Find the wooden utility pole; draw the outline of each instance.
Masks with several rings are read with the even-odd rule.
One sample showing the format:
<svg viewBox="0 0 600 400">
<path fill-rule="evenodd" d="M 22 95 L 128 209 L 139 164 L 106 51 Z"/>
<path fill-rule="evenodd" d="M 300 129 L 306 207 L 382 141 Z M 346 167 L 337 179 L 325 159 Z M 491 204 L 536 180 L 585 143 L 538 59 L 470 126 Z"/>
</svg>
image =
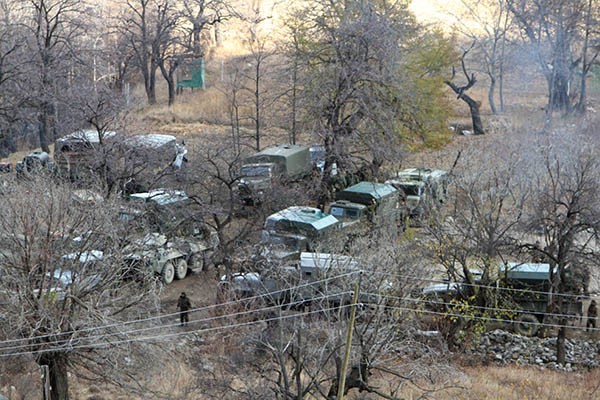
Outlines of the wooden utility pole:
<svg viewBox="0 0 600 400">
<path fill-rule="evenodd" d="M 49 373 L 49 369 L 48 365 L 43 365 L 39 368 L 41 368 L 42 393 L 42 400 L 50 400 L 50 390 Z"/>
<path fill-rule="evenodd" d="M 356 314 L 356 309 L 358 298 L 362 273 L 360 271 L 359 277 L 355 285 L 352 303 L 351 306 L 351 311 L 350 320 L 348 325 L 347 338 L 345 353 L 340 374 L 340 379 L 338 387 L 337 400 L 343 400 L 344 394 L 345 385 L 346 377 L 346 373 L 349 361 L 351 351 L 351 347 L 353 332 L 354 325 Z"/>
</svg>

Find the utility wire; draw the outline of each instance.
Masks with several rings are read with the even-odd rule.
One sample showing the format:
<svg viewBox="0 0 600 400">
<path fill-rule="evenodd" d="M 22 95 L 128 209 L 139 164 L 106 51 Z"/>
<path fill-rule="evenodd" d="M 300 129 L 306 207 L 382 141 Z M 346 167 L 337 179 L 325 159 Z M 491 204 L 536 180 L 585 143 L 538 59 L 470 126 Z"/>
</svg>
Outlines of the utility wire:
<svg viewBox="0 0 600 400">
<path fill-rule="evenodd" d="M 473 319 L 497 322 L 514 323 L 515 321 L 501 318 L 467 315 L 455 312 L 438 312 L 430 310 L 422 310 L 406 307 L 384 305 L 383 307 L 387 309 L 392 309 L 412 312 L 418 314 L 429 314 L 447 317 L 465 317 L 468 319 Z M 190 324 L 196 324 L 219 319 L 229 318 L 237 316 L 252 314 L 258 313 L 288 305 L 292 306 L 305 301 L 298 301 L 284 304 L 271 306 L 213 317 L 190 321 Z M 553 327 L 567 327 L 573 329 L 585 329 L 581 327 L 566 325 L 521 321 L 517 322 L 526 325 L 533 325 Z M 149 330 L 169 328 L 178 324 L 175 324 L 134 330 L 119 333 L 123 335 L 131 333 L 142 332 Z M 412 300 L 423 303 L 434 304 L 440 304 L 441 302 L 422 301 L 421 299 L 403 298 L 395 296 L 386 296 L 388 298 Z M 4 357 L 12 355 L 29 354 L 35 354 L 41 350 L 27 351 L 0 355 L 0 357 Z M 318 297 L 313 300 L 324 299 L 351 293 L 349 292 L 343 292 Z M 0 350 L 15 349 L 28 346 L 18 346 L 13 348 L 4 348 Z M 95 338 L 100 339 L 105 337 L 101 335 L 97 337 L 88 337 L 83 339 Z M 97 345 L 102 346 L 106 344 L 105 342 L 96 342 Z M 70 345 L 68 349 L 73 349 L 79 347 Z M 332 308 L 322 309 L 315 311 L 326 311 Z M 51 342 L 47 342 L 43 345 L 54 344 Z M 274 319 L 270 318 L 262 321 L 269 321 Z M 543 313 L 549 315 L 558 316 L 554 314 Z M 595 331 L 600 328 L 591 328 Z M 85 345 L 88 346 L 94 345 L 94 343 Z M 370 295 L 376 295 L 378 294 L 368 293 Z M 54 343 L 61 343 L 61 340 Z M 65 343 L 70 342 L 65 339 Z M 453 304 L 451 303 L 441 303 L 444 304 Z M 487 308 L 492 310 L 495 308 Z M 347 304 L 342 307 L 347 307 Z"/>
<path fill-rule="evenodd" d="M 174 327 L 181 323 L 177 322 L 172 324 L 158 325 L 125 331 L 102 334 L 77 338 L 58 339 L 53 341 L 40 342 L 36 343 L 4 347 L 0 347 L 0 351 L 13 350 L 24 348 L 41 347 L 41 346 L 71 344 L 75 340 L 81 340 L 102 339 L 108 336 L 128 335 L 130 334 Z M 191 325 L 222 319 L 238 317 L 245 315 L 261 313 L 266 311 L 299 305 L 306 303 L 306 300 L 298 300 L 280 304 L 276 304 L 256 309 L 247 310 L 243 311 L 215 316 L 192 320 L 188 323 Z M 323 300 L 351 294 L 353 291 L 345 291 L 319 296 L 311 297 L 311 301 L 316 300 Z M 237 301 L 239 303 L 246 303 L 246 297 Z M 60 332 L 53 336 L 61 336 Z"/>
<path fill-rule="evenodd" d="M 249 302 L 253 300 L 258 300 L 270 296 L 323 283 L 359 273 L 361 271 L 353 271 L 346 273 L 328 277 L 323 279 L 283 289 L 273 291 L 241 299 L 233 300 L 223 303 L 212 304 L 207 306 L 191 309 L 187 312 L 192 313 L 237 304 L 241 301 Z M 61 335 L 98 330 L 140 323 L 149 321 L 158 320 L 175 316 L 179 316 L 182 312 L 176 312 L 174 313 L 164 314 L 157 316 L 102 325 L 57 333 Z M 0 345 L 17 342 L 27 341 L 35 339 L 41 339 L 55 336 L 58 334 L 54 333 L 23 338 L 0 341 Z"/>
<path fill-rule="evenodd" d="M 69 350 L 96 348 L 96 347 L 111 346 L 127 343 L 146 341 L 169 338 L 184 335 L 204 333 L 226 329 L 230 329 L 259 324 L 267 322 L 278 321 L 320 313 L 327 311 L 345 309 L 353 304 L 348 304 L 338 307 L 332 307 L 324 309 L 313 310 L 291 315 L 287 315 L 234 324 L 220 326 L 173 333 L 124 339 L 115 341 L 109 341 L 78 345 L 70 347 Z M 32 351 L 27 351 L 0 355 L 0 358 L 12 356 L 40 354 L 50 352 L 55 352 L 56 349 L 51 348 Z"/>
<path fill-rule="evenodd" d="M 447 280 L 439 279 L 424 278 L 401 274 L 395 275 L 386 272 L 374 271 L 369 271 L 368 274 L 373 275 L 383 275 L 389 277 L 394 277 L 425 282 L 444 284 L 451 286 L 455 285 L 459 285 L 471 287 L 492 289 L 497 290 L 531 294 L 551 295 L 555 296 L 576 298 L 579 299 L 591 299 L 591 296 L 577 295 L 578 294 L 561 293 L 542 291 L 527 289 L 522 289 L 499 286 L 486 285 L 473 283 L 473 284 L 458 282 L 452 282 Z"/>
<path fill-rule="evenodd" d="M 420 304 L 447 306 L 454 307 L 464 305 L 471 309 L 475 309 L 489 311 L 523 314 L 533 314 L 543 316 L 561 317 L 572 318 L 576 317 L 576 314 L 564 314 L 541 311 L 521 310 L 517 309 L 480 306 L 464 303 L 448 302 L 412 297 L 408 296 L 404 297 L 388 295 L 384 295 L 376 293 L 363 293 L 363 294 L 381 298 L 384 299 L 391 299 L 410 302 Z M 416 308 L 415 311 L 419 311 Z"/>
</svg>

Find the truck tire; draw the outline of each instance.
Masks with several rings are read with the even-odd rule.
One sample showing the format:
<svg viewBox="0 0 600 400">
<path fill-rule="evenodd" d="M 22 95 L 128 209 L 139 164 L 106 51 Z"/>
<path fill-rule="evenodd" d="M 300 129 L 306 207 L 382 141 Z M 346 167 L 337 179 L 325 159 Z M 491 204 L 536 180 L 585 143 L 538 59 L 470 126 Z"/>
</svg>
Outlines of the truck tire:
<svg viewBox="0 0 600 400">
<path fill-rule="evenodd" d="M 193 254 L 190 258 L 190 262 L 189 267 L 195 272 L 199 272 L 203 270 L 204 268 L 204 259 L 202 254 L 200 253 L 196 253 L 198 254 Z"/>
<path fill-rule="evenodd" d="M 513 324 L 515 332 L 521 335 L 526 336 L 534 336 L 540 328 L 538 319 L 534 314 L 523 313 L 518 316 Z"/>
<path fill-rule="evenodd" d="M 188 266 L 186 260 L 182 258 L 183 259 L 178 259 L 176 262 L 175 274 L 175 278 L 179 280 L 183 279 L 186 277 L 188 270 Z"/>
<path fill-rule="evenodd" d="M 169 261 L 165 263 L 161 272 L 161 276 L 163 283 L 167 285 L 173 282 L 175 274 L 175 269 L 173 264 L 172 261 Z"/>
</svg>

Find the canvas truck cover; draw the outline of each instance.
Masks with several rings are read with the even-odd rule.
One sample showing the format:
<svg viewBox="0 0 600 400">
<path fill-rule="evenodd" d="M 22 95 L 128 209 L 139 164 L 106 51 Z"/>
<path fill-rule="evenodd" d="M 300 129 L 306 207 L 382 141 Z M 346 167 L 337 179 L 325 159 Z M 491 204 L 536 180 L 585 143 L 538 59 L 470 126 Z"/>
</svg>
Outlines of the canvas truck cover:
<svg viewBox="0 0 600 400">
<path fill-rule="evenodd" d="M 100 133 L 96 130 L 79 130 L 56 140 L 54 151 L 54 162 L 64 171 L 69 171 L 76 174 L 79 167 L 91 167 L 96 159 L 95 152 L 100 144 L 101 140 L 108 142 L 113 140 L 117 137 L 117 133 L 113 131 L 108 131 Z"/>
<path fill-rule="evenodd" d="M 364 181 L 336 193 L 336 200 L 344 200 L 369 206 L 375 205 L 378 206 L 387 198 L 397 196 L 398 192 L 394 187 L 388 184 L 369 182 Z"/>
<path fill-rule="evenodd" d="M 311 236 L 315 236 L 320 232 L 335 228 L 340 223 L 337 219 L 331 215 L 327 214 L 316 208 L 308 207 L 293 206 L 278 212 L 267 217 L 264 226 L 264 231 L 275 232 L 299 233 Z"/>
<path fill-rule="evenodd" d="M 92 147 L 100 143 L 100 139 L 107 140 L 115 138 L 117 132 L 111 131 L 106 131 L 101 134 L 96 130 L 79 130 L 56 140 L 55 147 L 55 152 L 65 151 L 66 152 L 84 150 Z"/>
<path fill-rule="evenodd" d="M 244 160 L 243 165 L 260 164 L 265 164 L 270 163 L 279 165 L 283 173 L 288 177 L 292 179 L 299 178 L 309 173 L 312 167 L 309 148 L 307 146 L 286 144 L 270 147 L 254 155 L 248 157 Z"/>
<path fill-rule="evenodd" d="M 511 280 L 526 281 L 546 281 L 550 279 L 550 265 L 546 263 L 525 263 L 521 264 L 517 263 L 500 264 L 500 272 L 502 275 L 506 274 L 507 279 Z"/>
</svg>

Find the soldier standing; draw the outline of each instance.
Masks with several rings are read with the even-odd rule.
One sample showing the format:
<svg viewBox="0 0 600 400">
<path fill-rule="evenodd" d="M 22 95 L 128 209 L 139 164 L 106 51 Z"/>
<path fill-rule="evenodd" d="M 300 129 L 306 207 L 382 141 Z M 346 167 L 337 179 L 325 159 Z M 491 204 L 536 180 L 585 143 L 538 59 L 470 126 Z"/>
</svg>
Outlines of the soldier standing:
<svg viewBox="0 0 600 400">
<path fill-rule="evenodd" d="M 590 328 L 595 329 L 596 327 L 596 320 L 598 311 L 597 308 L 596 301 L 592 300 L 589 307 L 588 308 L 588 312 L 587 316 L 588 316 L 586 327 L 586 330 L 589 332 Z"/>
<path fill-rule="evenodd" d="M 191 303 L 185 292 L 182 292 L 178 300 L 177 307 L 180 311 L 180 325 L 182 326 L 186 325 L 189 321 L 189 310 L 192 308 Z"/>
</svg>

